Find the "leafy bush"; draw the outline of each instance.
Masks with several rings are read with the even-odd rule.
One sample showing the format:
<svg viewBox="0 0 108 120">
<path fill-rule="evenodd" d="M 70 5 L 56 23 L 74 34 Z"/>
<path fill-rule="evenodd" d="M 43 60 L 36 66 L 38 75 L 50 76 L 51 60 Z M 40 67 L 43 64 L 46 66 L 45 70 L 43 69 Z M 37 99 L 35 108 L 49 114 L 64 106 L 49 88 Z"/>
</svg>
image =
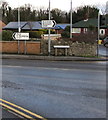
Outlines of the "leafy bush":
<svg viewBox="0 0 108 120">
<path fill-rule="evenodd" d="M 70 26 L 67 26 L 61 34 L 62 37 L 65 38 L 69 38 L 70 36 Z"/>
<path fill-rule="evenodd" d="M 46 29 L 40 29 L 42 30 L 38 30 L 44 33 L 42 34 L 47 34 L 48 32 L 48 30 Z"/>
<path fill-rule="evenodd" d="M 12 41 L 13 40 L 12 36 L 13 32 L 11 31 L 2 31 L 2 41 Z"/>
<path fill-rule="evenodd" d="M 30 31 L 29 34 L 30 38 L 41 38 L 41 35 L 44 33 L 41 31 L 34 31 L 36 32 Z"/>
<path fill-rule="evenodd" d="M 93 43 L 91 44 L 96 43 L 97 38 L 97 34 L 95 32 L 93 33 L 88 33 L 84 34 L 84 33 L 77 36 L 74 36 L 74 41 L 77 41 L 81 43 L 81 42 L 88 43 Z"/>
<path fill-rule="evenodd" d="M 67 31 L 63 31 L 61 34 L 62 37 L 65 38 L 69 38 L 70 37 L 70 33 Z"/>
<path fill-rule="evenodd" d="M 65 28 L 65 32 L 66 31 L 70 32 L 70 26 L 68 26 Z"/>
<path fill-rule="evenodd" d="M 85 43 L 92 44 L 97 43 L 97 33 L 95 32 L 93 33 L 88 33 L 84 34 L 84 33 L 77 36 L 73 36 L 72 38 L 68 38 L 64 37 L 63 39 L 63 37 L 58 41 L 63 41 L 68 43 L 71 42 L 76 42 L 80 43 L 84 42 Z"/>
<path fill-rule="evenodd" d="M 66 42 L 71 42 L 69 41 L 75 42 L 79 42 L 80 43 L 84 42 L 85 43 L 92 44 L 96 43 L 97 38 L 97 34 L 96 33 L 92 34 L 94 33 L 87 33 L 85 34 L 81 34 L 77 36 L 73 36 L 70 40 L 70 38 L 64 38 L 62 39 Z"/>
</svg>

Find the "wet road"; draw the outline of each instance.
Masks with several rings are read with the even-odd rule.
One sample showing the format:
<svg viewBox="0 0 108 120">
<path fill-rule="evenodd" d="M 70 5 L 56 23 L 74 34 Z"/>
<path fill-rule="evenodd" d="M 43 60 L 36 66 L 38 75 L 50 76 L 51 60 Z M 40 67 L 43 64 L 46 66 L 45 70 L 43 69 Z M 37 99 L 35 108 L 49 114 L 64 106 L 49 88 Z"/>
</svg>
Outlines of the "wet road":
<svg viewBox="0 0 108 120">
<path fill-rule="evenodd" d="M 2 75 L 3 81 L 2 79 L 2 84 L 3 90 L 2 88 L 3 99 L 7 100 L 18 105 L 22 106 L 27 109 L 44 117 L 49 118 L 105 118 L 106 114 L 106 62 L 87 62 L 55 61 L 48 61 L 26 60 L 28 61 L 22 60 L 12 60 L 5 59 L 3 60 L 2 73 L 3 77 Z"/>
<path fill-rule="evenodd" d="M 108 47 L 106 47 L 103 45 L 99 45 L 99 55 L 102 56 L 107 56 L 108 58 Z"/>
<path fill-rule="evenodd" d="M 7 109 L 2 109 L 2 117 L 1 115 L 2 120 L 4 120 L 8 118 L 9 119 L 13 119 L 13 118 L 17 120 L 19 120 L 19 119 L 20 118 L 20 120 L 22 120 L 21 118 L 17 116 L 17 114 L 16 116 L 14 112 L 14 115 L 12 112 L 5 110 Z"/>
</svg>

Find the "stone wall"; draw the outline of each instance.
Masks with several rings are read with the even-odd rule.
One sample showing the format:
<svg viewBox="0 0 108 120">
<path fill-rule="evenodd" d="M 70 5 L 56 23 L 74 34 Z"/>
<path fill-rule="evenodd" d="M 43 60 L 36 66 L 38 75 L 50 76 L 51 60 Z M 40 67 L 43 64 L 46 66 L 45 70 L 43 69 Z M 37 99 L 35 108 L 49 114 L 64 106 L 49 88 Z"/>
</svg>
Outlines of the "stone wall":
<svg viewBox="0 0 108 120">
<path fill-rule="evenodd" d="M 70 39 L 70 41 L 58 40 L 51 40 L 51 55 L 55 55 L 55 52 L 54 45 L 68 45 L 71 47 L 68 50 L 68 56 L 96 56 L 97 46 L 96 44 L 87 44 L 87 43 L 85 44 L 84 42 L 80 43 L 76 42 L 72 42 Z M 26 46 L 26 48 L 27 54 L 42 55 L 48 55 L 48 40 L 42 40 L 38 42 L 27 41 Z M 0 43 L 0 52 L 3 53 L 16 53 L 17 55 L 18 51 L 18 42 L 16 41 L 3 41 L 1 42 Z M 24 54 L 25 46 L 24 41 L 20 41 L 20 45 L 19 50 L 20 48 L 20 54 Z M 57 53 L 59 56 L 65 55 L 65 50 L 63 49 L 59 49 L 58 48 Z"/>
<path fill-rule="evenodd" d="M 54 40 L 56 41 L 51 40 L 51 55 L 54 55 L 55 54 L 54 45 L 69 45 L 70 47 L 68 50 L 68 56 L 96 56 L 97 46 L 96 44 L 89 44 L 82 42 L 83 43 L 73 42 L 71 40 L 67 42 L 62 40 Z M 46 55 L 48 55 L 48 40 L 41 40 L 41 54 Z M 65 50 L 63 49 L 59 49 L 57 50 L 58 54 L 59 55 L 65 55 Z"/>
</svg>

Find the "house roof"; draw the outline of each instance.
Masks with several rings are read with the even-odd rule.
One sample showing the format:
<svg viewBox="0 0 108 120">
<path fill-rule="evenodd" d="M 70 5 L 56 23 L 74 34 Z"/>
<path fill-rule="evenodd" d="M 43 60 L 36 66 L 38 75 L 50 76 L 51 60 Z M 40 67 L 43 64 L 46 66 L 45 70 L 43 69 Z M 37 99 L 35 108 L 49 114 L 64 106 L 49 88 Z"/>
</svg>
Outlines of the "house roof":
<svg viewBox="0 0 108 120">
<path fill-rule="evenodd" d="M 92 19 L 83 20 L 78 22 L 74 24 L 73 23 L 73 28 L 87 28 L 91 26 L 98 27 L 98 19 L 96 19 L 90 18 Z M 108 26 L 105 25 L 103 26 L 99 26 L 102 28 L 106 28 Z M 107 20 L 106 19 L 106 21 L 107 21 Z"/>
<path fill-rule="evenodd" d="M 39 21 L 35 21 L 37 22 L 20 22 L 20 26 L 22 30 L 30 30 L 30 29 L 34 30 L 43 29 L 41 25 L 41 22 Z M 18 22 L 10 22 L 9 24 L 2 28 L 5 30 L 13 30 L 18 29 Z M 51 29 L 65 29 L 67 25 L 68 26 L 71 24 L 58 24 L 53 28 Z"/>
<path fill-rule="evenodd" d="M 23 28 L 22 26 L 22 30 L 30 30 L 30 29 L 34 30 L 38 29 L 42 29 L 40 22 L 39 21 L 37 22 L 27 22 L 24 26 Z"/>
<path fill-rule="evenodd" d="M 89 19 L 87 20 L 83 20 L 76 23 L 71 26 L 74 28 L 87 28 L 91 26 L 98 27 L 98 19 Z M 24 30 L 31 30 L 29 29 L 33 30 L 36 30 L 43 29 L 41 25 L 41 22 L 39 21 L 29 22 L 25 21 L 27 22 L 20 22 L 21 29 Z M 17 30 L 18 28 L 18 22 L 11 22 L 4 27 L 2 28 L 5 30 Z M 63 24 L 55 24 L 57 25 L 53 28 L 51 29 L 63 29 L 63 30 L 68 26 L 70 26 L 70 24 L 65 24 L 67 23 Z M 105 28 L 108 26 L 101 26 L 101 28 Z"/>
<path fill-rule="evenodd" d="M 95 27 L 98 27 L 98 20 L 96 19 L 86 19 L 88 20 L 83 20 L 78 22 L 74 24 L 73 25 L 74 28 L 87 28 L 91 25 Z"/>
<path fill-rule="evenodd" d="M 53 28 L 56 29 L 64 29 L 68 26 L 70 26 L 70 24 L 58 24 Z"/>
<path fill-rule="evenodd" d="M 8 23 L 4 28 L 3 26 L 3 29 L 7 29 L 11 30 L 14 29 L 18 29 L 19 25 L 18 26 L 18 22 L 12 22 Z M 20 27 L 23 28 L 26 24 L 28 22 L 20 22 Z"/>
</svg>

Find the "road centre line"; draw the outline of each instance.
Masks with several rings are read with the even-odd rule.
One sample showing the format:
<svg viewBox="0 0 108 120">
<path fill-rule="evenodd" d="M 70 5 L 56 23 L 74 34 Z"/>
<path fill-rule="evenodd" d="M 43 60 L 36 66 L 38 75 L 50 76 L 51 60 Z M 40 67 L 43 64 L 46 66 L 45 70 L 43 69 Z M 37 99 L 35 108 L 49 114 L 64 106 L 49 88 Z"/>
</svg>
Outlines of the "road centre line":
<svg viewBox="0 0 108 120">
<path fill-rule="evenodd" d="M 87 72 L 86 71 L 92 72 L 96 71 L 94 72 L 106 72 L 106 68 L 105 70 L 99 70 L 98 68 L 98 71 L 93 69 L 92 70 L 88 69 L 89 70 L 85 69 L 81 69 L 77 68 L 79 69 L 71 68 L 60 68 L 54 67 L 56 68 L 48 67 L 35 67 L 31 66 L 33 67 L 29 66 L 25 67 L 26 66 L 12 66 L 8 65 L 4 65 L 1 67 L 5 67 L 16 68 L 22 68 L 31 69 L 32 68 L 43 69 L 50 70 L 48 69 L 57 70 L 62 70 L 66 71 L 71 70 L 78 71 L 79 70 Z"/>
<path fill-rule="evenodd" d="M 24 111 L 25 112 L 29 113 L 29 114 L 33 115 L 33 116 L 43 120 L 48 120 L 44 118 L 43 117 L 32 112 L 26 109 L 14 104 L 2 99 L 0 99 L 1 102 L 2 100 L 4 106 L 4 103 L 6 103 L 12 106 Z M 0 102 L 0 104 L 1 104 L 1 103 Z M 5 106 L 6 106 L 6 105 L 5 104 Z"/>
<path fill-rule="evenodd" d="M 75 83 L 77 82 L 85 84 L 83 83 L 89 83 L 95 85 L 95 84 L 98 85 L 96 84 L 101 85 L 106 85 L 106 81 L 102 82 L 100 81 L 95 82 L 94 80 L 93 84 L 90 80 L 91 79 L 86 79 L 86 81 L 85 81 L 82 79 L 79 80 L 81 81 L 76 81 L 79 79 L 75 78 L 73 80 L 70 78 L 67 79 L 69 80 Z M 46 79 L 44 78 L 48 79 L 50 77 L 45 76 L 41 76 L 35 75 L 37 76 L 29 75 L 20 75 L 20 78 L 21 77 L 25 78 L 29 78 L 32 79 L 30 78 L 37 79 Z M 53 77 L 49 79 L 57 80 L 61 81 L 61 78 L 59 77 Z M 15 74 L 14 73 L 15 77 L 15 78 L 19 78 L 19 77 L 19 75 Z M 62 78 L 62 81 L 66 81 L 68 80 L 64 78 Z M 14 74 L 11 75 L 12 74 L 7 74 L 7 76 L 11 76 Z M 106 76 L 105 79 L 106 80 Z M 87 81 L 88 80 L 90 81 Z"/>
</svg>

